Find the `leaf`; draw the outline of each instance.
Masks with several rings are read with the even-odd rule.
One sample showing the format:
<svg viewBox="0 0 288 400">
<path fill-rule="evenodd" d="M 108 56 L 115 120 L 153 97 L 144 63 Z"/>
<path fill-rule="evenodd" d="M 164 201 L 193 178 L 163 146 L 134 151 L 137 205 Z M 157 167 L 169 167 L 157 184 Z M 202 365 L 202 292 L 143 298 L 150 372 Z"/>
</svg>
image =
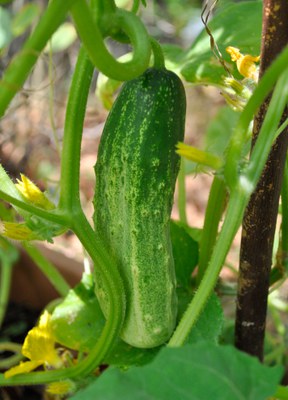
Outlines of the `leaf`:
<svg viewBox="0 0 288 400">
<path fill-rule="evenodd" d="M 206 131 L 205 136 L 204 150 L 209 152 L 220 157 L 221 158 L 225 158 L 225 154 L 226 148 L 237 122 L 239 117 L 239 113 L 233 110 L 227 106 L 223 106 L 218 112 L 211 122 L 209 124 Z M 196 173 L 199 167 L 198 164 L 185 159 L 185 173 L 188 174 Z"/>
<path fill-rule="evenodd" d="M 75 400 L 96 400 L 100 399 L 111 400 L 197 400 L 219 399 L 224 400 L 263 400 L 274 394 L 282 374 L 282 367 L 278 366 L 270 368 L 261 364 L 257 359 L 241 352 L 230 346 L 218 346 L 203 342 L 196 345 L 189 345 L 179 348 L 163 348 L 155 359 L 148 365 L 141 367 L 133 367 L 125 372 L 114 368 L 110 368 L 88 387 L 71 398 Z"/>
<path fill-rule="evenodd" d="M 171 221 L 170 226 L 170 230 L 175 268 L 177 283 L 178 286 L 181 286 L 186 288 L 190 287 L 191 277 L 193 271 L 197 265 L 199 252 L 198 244 L 187 232 L 183 226 L 181 226 L 181 223 L 175 221 Z"/>
<path fill-rule="evenodd" d="M 137 348 L 130 345 L 126 343 L 120 339 L 118 339 L 107 355 L 103 361 L 103 365 L 104 364 L 112 365 L 121 367 L 136 366 L 140 366 L 148 363 L 152 361 L 159 351 L 161 347 L 158 347 L 150 349 Z"/>
<path fill-rule="evenodd" d="M 205 136 L 205 149 L 213 153 L 222 157 L 225 151 L 237 122 L 239 118 L 239 113 L 235 112 L 230 107 L 226 106 L 220 109 L 215 117 L 208 126 Z"/>
<path fill-rule="evenodd" d="M 62 345 L 71 349 L 89 352 L 95 345 L 100 336 L 105 324 L 105 319 L 94 292 L 94 284 L 92 275 L 84 274 L 82 280 L 75 288 L 70 290 L 64 301 L 54 309 L 51 319 L 51 324 L 56 341 Z M 158 352 L 160 348 L 150 349 L 143 349 L 135 348 L 127 344 L 118 338 L 103 362 L 105 364 L 121 366 L 136 365 L 142 365 L 151 361 Z"/>
<path fill-rule="evenodd" d="M 208 26 L 218 46 L 223 57 L 233 71 L 234 77 L 239 77 L 236 67 L 225 50 L 227 46 L 233 46 L 239 48 L 242 54 L 258 55 L 260 52 L 262 17 L 262 1 L 255 1 L 245 1 L 229 4 L 219 11 L 215 16 L 208 24 Z M 200 84 L 224 85 L 222 77 L 227 75 L 223 67 L 215 57 L 210 47 L 210 37 L 204 29 L 194 42 L 186 54 L 185 63 L 181 70 L 182 74 L 187 81 Z"/>
<path fill-rule="evenodd" d="M 189 335 L 186 343 L 196 343 L 202 341 L 208 341 L 216 344 L 217 343 L 222 330 L 224 320 L 222 307 L 219 299 L 217 295 L 213 293 L 207 303 L 205 307 L 195 325 Z"/>
<path fill-rule="evenodd" d="M 12 21 L 12 31 L 14 36 L 18 36 L 22 34 L 33 22 L 40 14 L 40 8 L 38 4 L 34 4 L 30 3 L 32 4 L 27 4 L 20 10 L 19 10 L 15 16 Z"/>
<path fill-rule="evenodd" d="M 100 308 L 98 301 L 94 293 L 93 277 L 90 275 L 84 274 L 82 280 L 75 288 L 70 290 L 64 301 L 54 309 L 51 319 L 52 328 L 57 342 L 69 348 L 77 350 L 88 351 L 94 346 L 101 333 L 105 323 L 105 319 Z"/>
<path fill-rule="evenodd" d="M 0 7 L 0 49 L 2 49 L 9 44 L 13 37 L 11 27 L 11 18 L 10 13 L 6 10 L 4 8 Z"/>
</svg>

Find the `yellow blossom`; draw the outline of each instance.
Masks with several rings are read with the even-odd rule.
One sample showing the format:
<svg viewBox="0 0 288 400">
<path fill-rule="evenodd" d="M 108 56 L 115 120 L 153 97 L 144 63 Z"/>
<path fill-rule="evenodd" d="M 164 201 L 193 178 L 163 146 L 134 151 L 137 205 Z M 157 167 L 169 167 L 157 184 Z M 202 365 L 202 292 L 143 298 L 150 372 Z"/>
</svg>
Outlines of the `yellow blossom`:
<svg viewBox="0 0 288 400">
<path fill-rule="evenodd" d="M 246 55 L 241 54 L 239 49 L 235 47 L 230 46 L 226 48 L 226 52 L 231 55 L 230 56 L 232 61 L 236 62 L 237 68 L 240 74 L 246 78 L 248 78 L 252 79 L 256 81 L 258 80 L 258 68 L 256 64 L 255 63 L 259 62 L 260 58 L 260 56 L 256 56 Z"/>
<path fill-rule="evenodd" d="M 2 232 L 3 236 L 4 236 L 11 239 L 16 240 L 22 241 L 33 240 L 37 239 L 37 235 L 28 227 L 23 223 L 5 222 L 7 221 L 3 222 L 2 223 Z"/>
<path fill-rule="evenodd" d="M 218 170 L 222 165 L 222 160 L 217 156 L 211 153 L 204 151 L 201 150 L 189 145 L 179 142 L 176 147 L 176 153 L 185 158 L 196 163 Z"/>
<path fill-rule="evenodd" d="M 55 206 L 38 187 L 28 178 L 24 175 L 20 173 L 21 179 L 21 180 L 17 179 L 17 184 L 15 185 L 20 192 L 25 198 L 26 199 L 36 206 L 48 210 L 55 208 Z"/>
<path fill-rule="evenodd" d="M 38 325 L 29 331 L 22 347 L 22 354 L 30 360 L 21 363 L 5 372 L 5 377 L 8 378 L 18 374 L 27 373 L 42 365 L 57 368 L 63 367 L 63 363 L 55 347 L 55 341 L 51 327 L 50 322 L 51 315 L 46 310 L 41 316 Z"/>
<path fill-rule="evenodd" d="M 62 380 L 64 381 L 54 382 L 49 384 L 46 388 L 46 392 L 54 395 L 63 396 L 74 392 L 76 388 L 76 386 L 74 382 L 70 380 Z"/>
</svg>

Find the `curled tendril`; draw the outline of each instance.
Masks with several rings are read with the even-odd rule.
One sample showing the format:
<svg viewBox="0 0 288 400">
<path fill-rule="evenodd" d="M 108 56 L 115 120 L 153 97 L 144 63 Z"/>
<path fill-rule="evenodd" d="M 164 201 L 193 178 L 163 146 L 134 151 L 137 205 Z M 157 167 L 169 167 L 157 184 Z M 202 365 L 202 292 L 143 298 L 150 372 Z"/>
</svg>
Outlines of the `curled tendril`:
<svg viewBox="0 0 288 400">
<path fill-rule="evenodd" d="M 104 35 L 105 37 L 108 31 L 111 37 L 114 30 L 115 34 L 123 32 L 128 37 L 133 49 L 133 56 L 131 60 L 124 63 L 117 61 L 108 51 L 103 41 L 103 34 L 93 19 L 90 12 L 89 6 L 84 2 L 76 2 L 71 11 L 77 29 L 90 58 L 97 69 L 110 78 L 122 81 L 133 79 L 145 71 L 148 66 L 151 52 L 151 44 L 149 36 L 144 26 L 139 18 L 134 13 L 118 8 L 111 15 L 111 26 L 106 28 Z"/>
</svg>

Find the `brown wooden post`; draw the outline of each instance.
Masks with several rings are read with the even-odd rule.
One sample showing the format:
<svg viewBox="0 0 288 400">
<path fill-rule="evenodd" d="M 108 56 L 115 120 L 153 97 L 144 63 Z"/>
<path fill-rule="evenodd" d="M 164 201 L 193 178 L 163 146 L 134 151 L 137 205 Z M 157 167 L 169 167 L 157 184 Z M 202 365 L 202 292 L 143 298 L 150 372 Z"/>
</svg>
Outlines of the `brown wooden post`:
<svg viewBox="0 0 288 400">
<path fill-rule="evenodd" d="M 278 138 L 271 151 L 261 178 L 254 193 L 251 197 L 244 216 L 240 255 L 240 266 L 238 286 L 235 335 L 235 343 L 237 348 L 257 357 L 261 360 L 263 359 L 263 351 L 269 282 L 274 237 L 282 179 L 288 144 L 288 130 L 286 129 Z M 262 38 L 260 70 L 260 79 L 267 68 L 288 43 L 288 0 L 263 0 L 263 15 Z M 269 104 L 270 98 L 266 98 L 254 120 L 252 147 L 259 132 Z M 283 119 L 288 117 L 287 111 Z"/>
</svg>

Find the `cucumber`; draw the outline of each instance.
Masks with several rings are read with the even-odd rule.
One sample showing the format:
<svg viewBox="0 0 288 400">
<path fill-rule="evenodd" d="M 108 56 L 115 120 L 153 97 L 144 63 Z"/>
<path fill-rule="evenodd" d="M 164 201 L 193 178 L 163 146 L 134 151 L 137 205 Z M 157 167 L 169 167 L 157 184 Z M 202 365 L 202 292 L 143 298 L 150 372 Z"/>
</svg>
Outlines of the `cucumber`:
<svg viewBox="0 0 288 400">
<path fill-rule="evenodd" d="M 148 348 L 159 346 L 168 340 L 174 330 L 177 310 L 176 284 L 169 225 L 176 179 L 181 161 L 175 151 L 175 145 L 184 138 L 186 104 L 184 88 L 181 81 L 176 74 L 165 69 L 150 68 L 138 78 L 125 83 L 108 116 L 100 142 L 95 170 L 96 174 L 96 185 L 94 201 L 94 222 L 97 239 L 114 258 L 123 279 L 127 298 L 127 311 L 121 336 L 124 341 L 135 347 Z M 105 316 L 109 302 L 101 277 L 96 275 L 96 294 Z"/>
</svg>

